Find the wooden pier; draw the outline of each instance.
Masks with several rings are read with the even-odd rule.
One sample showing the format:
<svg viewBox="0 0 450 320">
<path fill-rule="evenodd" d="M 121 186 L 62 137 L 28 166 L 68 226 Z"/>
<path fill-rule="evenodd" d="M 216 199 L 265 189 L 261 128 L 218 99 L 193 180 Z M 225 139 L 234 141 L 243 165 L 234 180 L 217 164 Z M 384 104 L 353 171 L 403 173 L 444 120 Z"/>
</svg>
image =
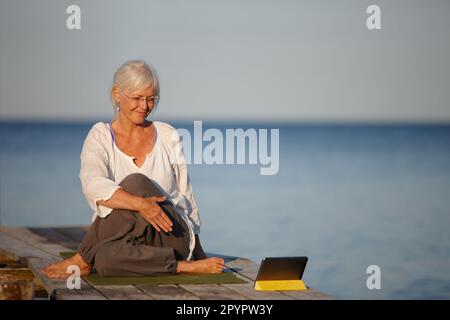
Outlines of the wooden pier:
<svg viewBox="0 0 450 320">
<path fill-rule="evenodd" d="M 74 227 L 42 228 L 0 227 L 0 299 L 46 299 L 71 300 L 75 299 L 82 300 L 223 300 L 313 300 L 332 299 L 331 296 L 310 288 L 305 291 L 255 291 L 253 287 L 259 266 L 254 262 L 245 258 L 213 254 L 209 256 L 219 256 L 225 259 L 225 272 L 232 272 L 238 277 L 247 281 L 246 283 L 228 284 L 190 284 L 168 285 L 138 285 L 92 286 L 81 278 L 81 289 L 67 289 L 66 280 L 48 279 L 40 270 L 49 264 L 61 260 L 60 252 L 75 251 L 87 230 L 86 226 Z"/>
</svg>

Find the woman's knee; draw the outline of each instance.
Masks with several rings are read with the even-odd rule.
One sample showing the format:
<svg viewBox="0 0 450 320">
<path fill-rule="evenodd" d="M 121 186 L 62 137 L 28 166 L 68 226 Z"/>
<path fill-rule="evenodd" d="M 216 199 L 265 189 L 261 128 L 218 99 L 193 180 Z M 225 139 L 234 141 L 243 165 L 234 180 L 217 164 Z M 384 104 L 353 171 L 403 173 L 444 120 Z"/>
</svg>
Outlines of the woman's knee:
<svg viewBox="0 0 450 320">
<path fill-rule="evenodd" d="M 143 174 L 139 173 L 134 173 L 125 177 L 119 184 L 124 190 L 130 193 L 141 196 L 146 197 L 154 196 L 158 196 L 163 194 L 156 184 L 150 178 Z"/>
</svg>

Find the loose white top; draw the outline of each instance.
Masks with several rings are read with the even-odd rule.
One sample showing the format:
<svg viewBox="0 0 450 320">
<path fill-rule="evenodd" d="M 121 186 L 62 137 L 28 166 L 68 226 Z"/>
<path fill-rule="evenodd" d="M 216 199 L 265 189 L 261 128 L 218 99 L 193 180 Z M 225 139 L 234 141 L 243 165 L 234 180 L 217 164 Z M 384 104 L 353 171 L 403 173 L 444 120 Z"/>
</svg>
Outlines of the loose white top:
<svg viewBox="0 0 450 320">
<path fill-rule="evenodd" d="M 187 260 L 191 259 L 195 244 L 195 234 L 200 233 L 200 219 L 197 204 L 192 189 L 186 163 L 183 154 L 179 136 L 175 128 L 165 122 L 153 121 L 156 132 L 156 140 L 152 151 L 148 154 L 142 167 L 138 167 L 133 161 L 134 157 L 128 155 L 119 149 L 115 142 L 113 131 L 109 123 L 99 122 L 93 125 L 84 142 L 81 154 L 81 167 L 79 176 L 82 184 L 82 190 L 90 207 L 94 210 L 92 221 L 98 216 L 104 219 L 113 209 L 95 203 L 99 200 L 108 200 L 118 188 L 123 188 L 118 184 L 128 175 L 134 173 L 141 173 L 147 176 L 158 184 L 163 195 L 174 204 L 178 212 L 188 225 L 190 233 L 190 253 Z"/>
</svg>

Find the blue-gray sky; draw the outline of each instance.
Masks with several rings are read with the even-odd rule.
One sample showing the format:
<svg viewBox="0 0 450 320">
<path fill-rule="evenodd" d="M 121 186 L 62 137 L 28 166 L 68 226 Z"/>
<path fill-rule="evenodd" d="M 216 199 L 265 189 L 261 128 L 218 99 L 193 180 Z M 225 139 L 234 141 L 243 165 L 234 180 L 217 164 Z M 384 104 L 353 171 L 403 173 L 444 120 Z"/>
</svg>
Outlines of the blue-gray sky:
<svg viewBox="0 0 450 320">
<path fill-rule="evenodd" d="M 73 120 L 109 118 L 114 114 L 108 96 L 114 70 L 127 59 L 143 59 L 155 66 L 160 76 L 162 99 L 155 117 L 162 119 L 187 120 L 342 121 L 450 121 L 450 1 L 332 1 L 228 1 L 166 1 L 56 1 L 1 0 L 0 8 L 0 119 L 56 119 Z M 81 6 L 81 30 L 67 30 L 66 25 L 66 9 L 71 3 Z M 366 29 L 367 7 L 374 3 L 381 7 L 381 30 Z"/>
</svg>

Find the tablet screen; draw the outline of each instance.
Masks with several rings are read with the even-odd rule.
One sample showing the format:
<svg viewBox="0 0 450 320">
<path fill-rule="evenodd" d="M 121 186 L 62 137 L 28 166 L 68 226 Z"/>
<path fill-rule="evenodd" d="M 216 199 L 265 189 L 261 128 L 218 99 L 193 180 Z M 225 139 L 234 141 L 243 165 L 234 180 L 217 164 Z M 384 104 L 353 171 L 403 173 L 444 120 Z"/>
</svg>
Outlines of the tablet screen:
<svg viewBox="0 0 450 320">
<path fill-rule="evenodd" d="M 267 280 L 297 280 L 302 279 L 303 274 L 309 257 L 266 257 L 262 260 L 256 281 Z"/>
</svg>

